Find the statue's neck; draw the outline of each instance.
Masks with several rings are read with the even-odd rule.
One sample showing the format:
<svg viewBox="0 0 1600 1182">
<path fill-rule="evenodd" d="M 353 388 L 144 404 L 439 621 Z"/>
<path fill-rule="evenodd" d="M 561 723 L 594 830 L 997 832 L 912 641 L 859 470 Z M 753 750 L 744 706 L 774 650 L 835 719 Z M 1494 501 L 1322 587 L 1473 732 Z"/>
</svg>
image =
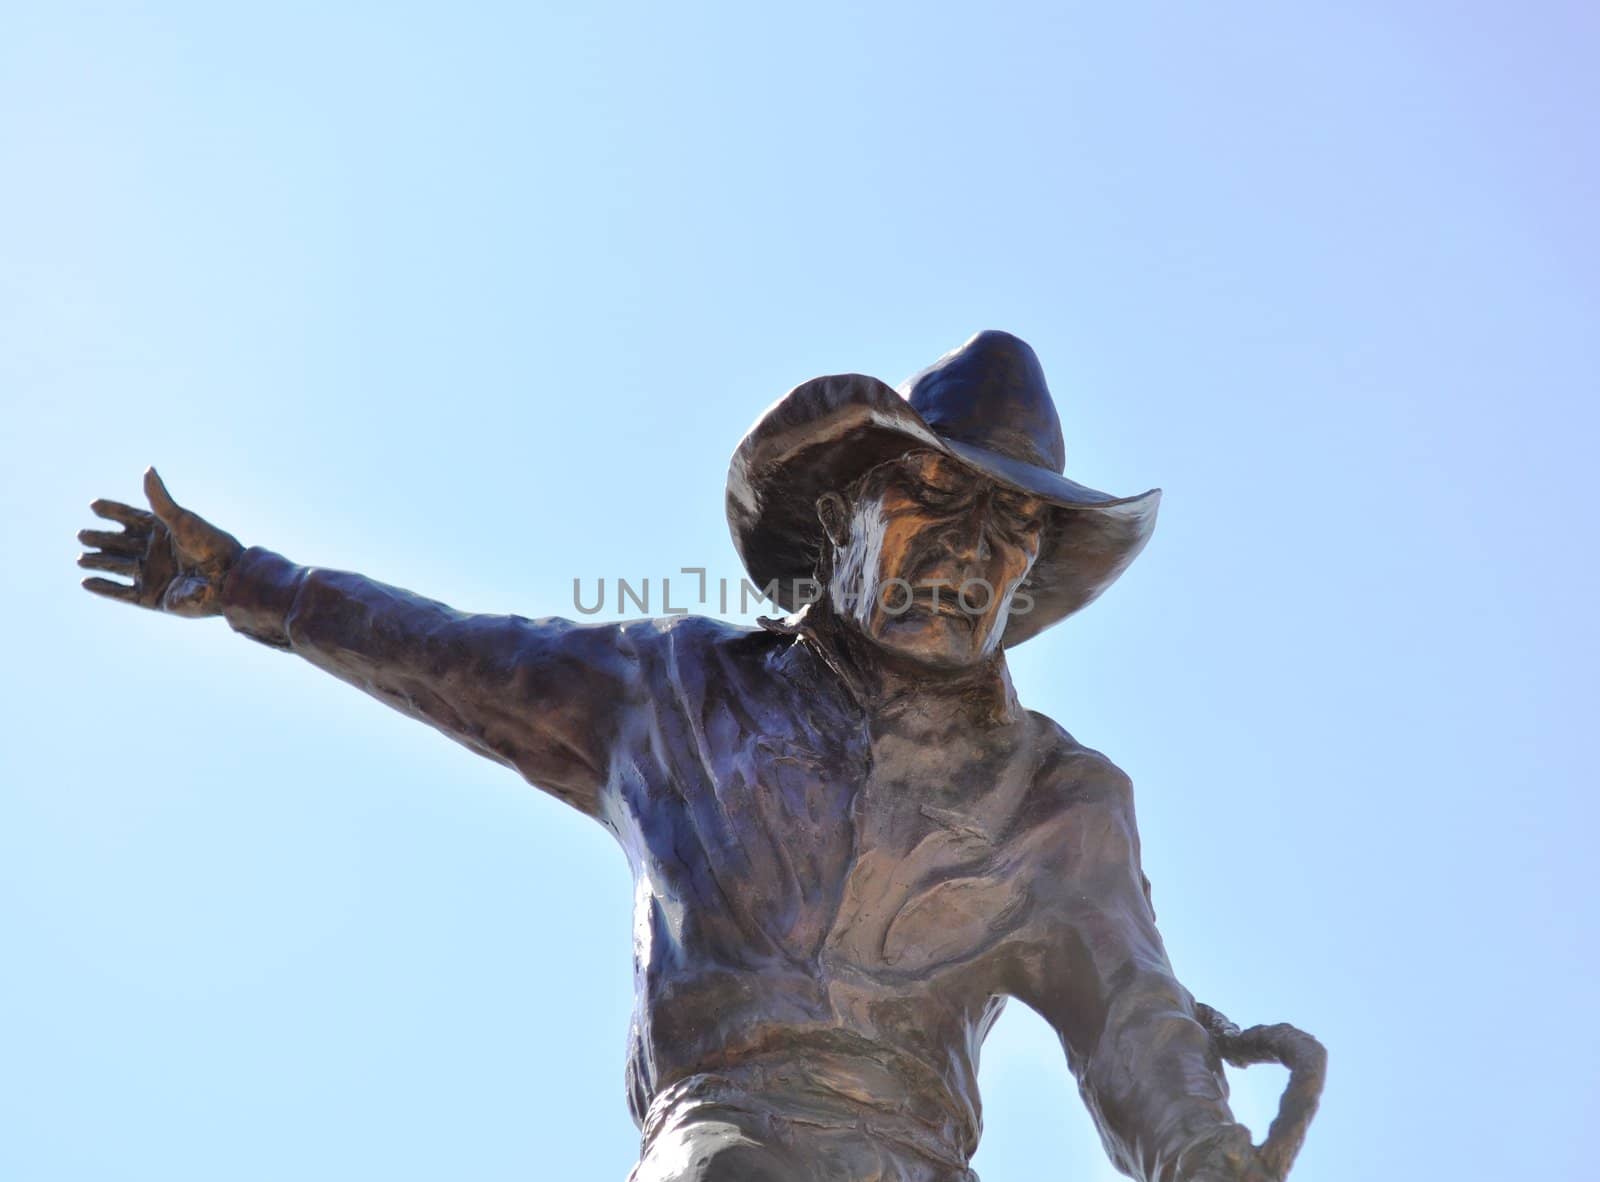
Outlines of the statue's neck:
<svg viewBox="0 0 1600 1182">
<path fill-rule="evenodd" d="M 846 685 L 869 714 L 912 709 L 920 714 L 949 718 L 952 722 L 994 725 L 1012 721 L 1020 710 L 1002 650 L 972 667 L 950 669 L 913 662 L 873 642 L 853 622 L 840 616 L 822 599 L 785 620 L 778 629 L 798 635 Z"/>
</svg>

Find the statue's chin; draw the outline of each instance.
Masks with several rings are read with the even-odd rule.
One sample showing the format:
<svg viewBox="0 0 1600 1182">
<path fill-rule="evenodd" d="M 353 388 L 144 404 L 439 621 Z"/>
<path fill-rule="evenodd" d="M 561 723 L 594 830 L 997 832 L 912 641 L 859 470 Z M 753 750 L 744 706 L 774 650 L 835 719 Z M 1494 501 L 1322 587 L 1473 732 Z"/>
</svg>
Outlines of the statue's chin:
<svg viewBox="0 0 1600 1182">
<path fill-rule="evenodd" d="M 947 672 L 971 668 L 981 664 L 991 655 L 987 644 L 988 622 L 974 616 L 913 611 L 900 616 L 878 620 L 867 632 L 868 638 L 898 662 L 926 668 L 931 671 Z"/>
</svg>

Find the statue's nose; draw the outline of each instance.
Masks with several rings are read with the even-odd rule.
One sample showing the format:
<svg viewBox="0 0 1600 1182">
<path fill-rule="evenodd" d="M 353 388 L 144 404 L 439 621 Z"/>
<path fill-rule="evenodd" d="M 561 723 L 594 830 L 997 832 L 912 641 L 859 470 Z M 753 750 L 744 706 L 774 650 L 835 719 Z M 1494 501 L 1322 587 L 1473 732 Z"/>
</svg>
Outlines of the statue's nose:
<svg viewBox="0 0 1600 1182">
<path fill-rule="evenodd" d="M 981 564 L 987 562 L 992 554 L 988 536 L 989 512 L 988 496 L 984 496 L 969 511 L 951 522 L 946 535 L 946 541 L 953 558 L 968 564 Z"/>
</svg>

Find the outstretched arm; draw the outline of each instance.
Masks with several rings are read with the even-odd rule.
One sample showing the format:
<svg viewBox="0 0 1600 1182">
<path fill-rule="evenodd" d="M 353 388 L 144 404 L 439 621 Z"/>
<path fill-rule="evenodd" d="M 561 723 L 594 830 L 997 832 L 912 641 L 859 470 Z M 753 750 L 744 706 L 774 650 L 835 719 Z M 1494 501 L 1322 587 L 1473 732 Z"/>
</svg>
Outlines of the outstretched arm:
<svg viewBox="0 0 1600 1182">
<path fill-rule="evenodd" d="M 145 478 L 152 513 L 107 501 L 94 502 L 94 511 L 123 525 L 123 532 L 84 531 L 79 538 L 99 551 L 80 558 L 80 565 L 131 577 L 132 586 L 101 578 L 85 579 L 85 588 L 110 598 L 186 616 L 224 615 L 235 629 L 271 646 L 289 650 L 479 753 L 516 769 L 528 780 L 592 816 L 601 817 L 611 752 L 630 704 L 637 699 L 634 661 L 619 628 L 511 616 L 470 614 L 360 575 L 301 567 L 268 550 L 242 547 L 235 538 L 174 503 L 153 469 Z"/>
<path fill-rule="evenodd" d="M 1027 1001 L 1057 1029 L 1083 1095 L 1114 1164 L 1140 1182 L 1269 1182 L 1245 1127 L 1236 1123 L 1227 1104 L 1228 1086 L 1208 1033 L 1196 1019 L 1193 998 L 1175 978 L 1158 933 L 1141 868 L 1131 788 L 1125 775 L 1098 754 L 1086 751 L 1069 803 L 1047 826 L 1039 942 L 1025 969 Z"/>
</svg>

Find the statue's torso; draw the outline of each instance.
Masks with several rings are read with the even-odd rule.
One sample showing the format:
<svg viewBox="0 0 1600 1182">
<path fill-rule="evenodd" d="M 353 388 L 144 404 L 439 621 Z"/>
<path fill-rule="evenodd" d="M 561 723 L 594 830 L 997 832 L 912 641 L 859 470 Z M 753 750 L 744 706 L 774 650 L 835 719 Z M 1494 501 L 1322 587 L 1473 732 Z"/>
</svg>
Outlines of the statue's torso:
<svg viewBox="0 0 1600 1182">
<path fill-rule="evenodd" d="M 1028 919 L 1037 770 L 1064 737 L 1048 721 L 1020 710 L 1003 720 L 956 717 L 914 701 L 871 711 L 801 642 L 696 622 L 646 657 L 652 707 L 614 774 L 615 821 L 636 872 L 635 944 L 638 998 L 630 1066 L 635 1113 L 643 1122 L 653 1100 L 680 1081 L 704 1077 L 791 1081 L 802 1090 L 904 1111 L 968 1153 L 977 1126 L 976 1051 L 1005 994 L 1008 964 Z"/>
</svg>

